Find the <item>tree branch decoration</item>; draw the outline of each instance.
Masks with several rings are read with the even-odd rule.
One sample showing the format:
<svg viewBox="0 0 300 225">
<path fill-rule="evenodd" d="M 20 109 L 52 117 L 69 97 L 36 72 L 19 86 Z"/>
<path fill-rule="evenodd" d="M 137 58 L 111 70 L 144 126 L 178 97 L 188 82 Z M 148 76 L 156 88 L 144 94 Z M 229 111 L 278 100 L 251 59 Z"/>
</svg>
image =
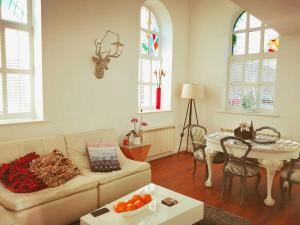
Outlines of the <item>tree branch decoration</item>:
<svg viewBox="0 0 300 225">
<path fill-rule="evenodd" d="M 109 30 L 107 30 L 105 34 L 102 38 L 103 39 L 96 39 L 95 42 L 96 49 L 95 54 L 96 52 L 96 58 L 94 55 L 92 58 L 96 65 L 95 66 L 95 70 L 94 74 L 98 79 L 102 79 L 104 75 L 105 70 L 108 70 L 108 65 L 112 57 L 113 58 L 117 58 L 121 56 L 124 44 L 121 43 L 119 39 L 119 34 L 117 34 Z M 116 39 L 116 41 L 111 43 L 110 45 L 114 46 L 113 47 L 107 50 L 103 50 L 103 45 L 106 39 L 109 34 L 113 35 Z"/>
<path fill-rule="evenodd" d="M 154 73 L 156 78 L 157 88 L 161 88 L 162 81 L 162 77 L 166 77 L 164 76 L 166 75 L 164 70 L 162 69 L 158 69 L 160 70 L 155 70 Z"/>
</svg>

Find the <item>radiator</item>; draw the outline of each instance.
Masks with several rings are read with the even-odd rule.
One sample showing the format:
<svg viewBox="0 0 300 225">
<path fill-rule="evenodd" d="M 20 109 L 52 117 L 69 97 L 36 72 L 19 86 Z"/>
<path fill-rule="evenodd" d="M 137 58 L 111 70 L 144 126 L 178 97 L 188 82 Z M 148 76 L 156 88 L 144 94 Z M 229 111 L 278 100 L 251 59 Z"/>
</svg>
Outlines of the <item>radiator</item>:
<svg viewBox="0 0 300 225">
<path fill-rule="evenodd" d="M 148 156 L 149 157 L 162 154 L 169 152 L 174 151 L 175 145 L 175 125 L 169 125 L 171 126 L 158 127 L 154 128 L 150 128 L 143 130 L 143 142 L 147 142 L 151 144 L 151 147 Z"/>
</svg>

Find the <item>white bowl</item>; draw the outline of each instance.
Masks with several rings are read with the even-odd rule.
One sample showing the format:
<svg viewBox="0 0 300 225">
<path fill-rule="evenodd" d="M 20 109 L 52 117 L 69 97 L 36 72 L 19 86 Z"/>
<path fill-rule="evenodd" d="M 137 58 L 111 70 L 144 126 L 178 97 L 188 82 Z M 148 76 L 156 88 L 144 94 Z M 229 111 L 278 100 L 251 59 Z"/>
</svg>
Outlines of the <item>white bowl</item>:
<svg viewBox="0 0 300 225">
<path fill-rule="evenodd" d="M 130 217 L 141 213 L 145 211 L 149 206 L 153 200 L 152 198 L 152 201 L 137 209 L 130 211 L 122 212 L 118 213 L 114 211 L 116 213 L 125 217 Z"/>
</svg>

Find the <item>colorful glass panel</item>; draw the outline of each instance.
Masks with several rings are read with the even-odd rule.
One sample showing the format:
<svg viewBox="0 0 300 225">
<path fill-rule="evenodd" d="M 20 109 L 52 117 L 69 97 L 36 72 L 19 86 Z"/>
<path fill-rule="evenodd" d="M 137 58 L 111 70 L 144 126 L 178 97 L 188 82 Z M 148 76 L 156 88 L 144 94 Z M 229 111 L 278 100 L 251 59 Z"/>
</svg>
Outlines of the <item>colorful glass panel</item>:
<svg viewBox="0 0 300 225">
<path fill-rule="evenodd" d="M 144 54 L 148 54 L 149 50 L 148 44 L 149 40 L 148 42 L 149 37 L 148 33 L 147 33 L 143 31 L 141 31 L 141 53 Z"/>
<path fill-rule="evenodd" d="M 1 8 L 2 18 L 6 20 L 23 23 L 27 23 L 27 0 L 2 0 L 1 3 Z"/>
<path fill-rule="evenodd" d="M 267 29 L 265 30 L 264 41 L 264 51 L 267 52 L 277 52 L 279 47 L 279 35 L 275 30 L 271 29 Z"/>
<path fill-rule="evenodd" d="M 151 23 L 150 27 L 151 31 L 158 33 L 159 31 L 158 23 L 156 18 L 152 12 L 151 13 Z"/>
<path fill-rule="evenodd" d="M 157 34 L 153 33 L 151 34 L 150 35 L 149 41 L 150 55 L 158 56 L 159 50 L 159 36 Z"/>
</svg>

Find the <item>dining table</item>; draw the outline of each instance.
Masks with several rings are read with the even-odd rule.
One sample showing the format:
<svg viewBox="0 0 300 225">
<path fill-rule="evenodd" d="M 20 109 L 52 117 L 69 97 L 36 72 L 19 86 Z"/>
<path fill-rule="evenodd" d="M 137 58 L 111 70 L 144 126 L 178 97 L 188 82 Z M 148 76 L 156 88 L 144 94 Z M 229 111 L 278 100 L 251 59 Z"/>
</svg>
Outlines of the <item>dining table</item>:
<svg viewBox="0 0 300 225">
<path fill-rule="evenodd" d="M 257 143 L 252 140 L 247 140 L 251 143 L 252 149 L 247 157 L 257 159 L 260 167 L 266 169 L 267 179 L 267 195 L 264 201 L 265 205 L 270 206 L 274 206 L 276 202 L 275 201 L 272 196 L 272 188 L 274 176 L 276 171 L 280 171 L 283 166 L 285 161 L 290 161 L 291 159 L 295 159 L 299 158 L 300 146 L 298 142 L 291 140 L 281 138 L 270 144 Z M 213 172 L 212 165 L 214 156 L 219 152 L 224 152 L 220 144 L 221 139 L 227 136 L 234 136 L 234 134 L 230 132 L 217 132 L 205 135 L 206 145 L 205 151 L 206 155 L 206 160 L 208 168 L 208 177 L 205 183 L 206 187 L 212 187 L 213 183 L 212 182 Z M 228 152 L 238 157 L 244 155 L 245 151 L 245 146 L 242 145 L 235 142 L 228 144 Z"/>
</svg>

